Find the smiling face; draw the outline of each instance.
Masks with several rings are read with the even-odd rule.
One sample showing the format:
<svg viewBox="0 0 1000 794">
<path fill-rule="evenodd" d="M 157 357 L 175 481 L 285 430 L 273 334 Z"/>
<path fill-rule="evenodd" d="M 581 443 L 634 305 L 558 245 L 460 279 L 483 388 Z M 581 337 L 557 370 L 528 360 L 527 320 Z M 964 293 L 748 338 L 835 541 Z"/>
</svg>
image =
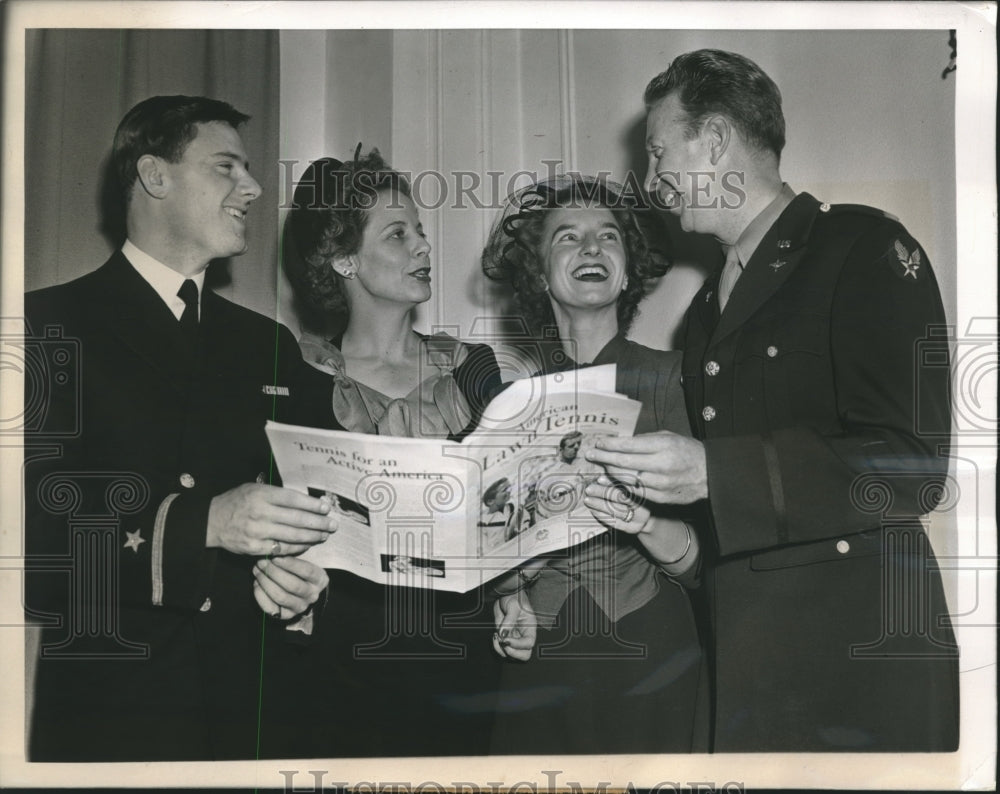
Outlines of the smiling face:
<svg viewBox="0 0 1000 794">
<path fill-rule="evenodd" d="M 373 204 L 367 211 L 367 221 L 358 253 L 349 258 L 355 266 L 357 275 L 356 283 L 371 296 L 389 301 L 414 304 L 427 301 L 431 296 L 431 279 L 429 255 L 431 248 L 425 236 L 413 201 L 408 196 L 388 188 L 377 193 Z"/>
<path fill-rule="evenodd" d="M 709 142 L 703 133 L 689 140 L 686 134 L 687 116 L 681 107 L 676 94 L 668 94 L 648 111 L 646 145 L 648 160 L 646 187 L 671 213 L 679 217 L 681 228 L 686 231 L 711 233 L 714 219 L 712 187 L 715 183 L 716 166 L 711 162 Z"/>
<path fill-rule="evenodd" d="M 539 248 L 551 300 L 564 308 L 593 309 L 614 306 L 626 282 L 626 254 L 622 231 L 612 212 L 604 207 L 583 206 L 575 208 L 556 208 L 548 211 L 543 225 Z"/>
<path fill-rule="evenodd" d="M 169 187 L 163 197 L 161 220 L 171 261 L 166 263 L 188 272 L 197 272 L 214 259 L 238 255 L 247 250 L 246 215 L 251 202 L 261 195 L 261 187 L 249 173 L 246 153 L 241 138 L 234 128 L 223 122 L 197 123 L 197 134 L 189 144 L 178 162 L 159 161 Z"/>
</svg>

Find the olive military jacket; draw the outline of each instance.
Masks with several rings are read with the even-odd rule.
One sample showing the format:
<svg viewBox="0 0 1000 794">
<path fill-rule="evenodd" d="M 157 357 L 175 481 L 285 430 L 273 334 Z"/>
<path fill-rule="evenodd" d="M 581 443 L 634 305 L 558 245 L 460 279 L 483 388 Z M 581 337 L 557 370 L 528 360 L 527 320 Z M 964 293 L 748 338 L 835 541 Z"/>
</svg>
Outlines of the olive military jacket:
<svg viewBox="0 0 1000 794">
<path fill-rule="evenodd" d="M 720 317 L 717 298 L 718 274 L 708 279 L 692 302 L 685 321 L 683 379 L 691 424 L 706 450 L 711 535 L 706 575 L 715 677 L 715 751 L 952 750 L 957 744 L 957 657 L 940 579 L 919 517 L 933 509 L 943 494 L 950 427 L 948 352 L 944 315 L 934 275 L 921 248 L 898 222 L 878 210 L 854 205 L 830 206 L 802 193 L 791 202 L 751 256 Z"/>
</svg>

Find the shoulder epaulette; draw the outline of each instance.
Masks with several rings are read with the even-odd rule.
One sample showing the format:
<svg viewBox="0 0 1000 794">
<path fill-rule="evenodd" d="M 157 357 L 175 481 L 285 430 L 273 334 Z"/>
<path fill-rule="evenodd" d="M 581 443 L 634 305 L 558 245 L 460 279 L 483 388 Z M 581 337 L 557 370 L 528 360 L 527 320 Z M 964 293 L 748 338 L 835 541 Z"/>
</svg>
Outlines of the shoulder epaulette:
<svg viewBox="0 0 1000 794">
<path fill-rule="evenodd" d="M 899 223 L 899 218 L 892 214 L 877 208 L 859 204 L 825 204 L 821 206 L 821 211 L 829 213 L 831 215 L 838 214 L 862 214 L 874 216 L 894 221 Z M 829 208 L 823 211 L 823 207 Z"/>
</svg>

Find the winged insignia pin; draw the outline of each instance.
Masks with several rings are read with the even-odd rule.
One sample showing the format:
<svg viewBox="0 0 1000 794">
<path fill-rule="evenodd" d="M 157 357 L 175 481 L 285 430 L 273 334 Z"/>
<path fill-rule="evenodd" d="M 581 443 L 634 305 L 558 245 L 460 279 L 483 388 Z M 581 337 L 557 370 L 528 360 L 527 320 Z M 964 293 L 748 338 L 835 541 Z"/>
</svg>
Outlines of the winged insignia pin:
<svg viewBox="0 0 1000 794">
<path fill-rule="evenodd" d="M 904 269 L 903 277 L 912 277 L 915 281 L 918 276 L 917 272 L 920 268 L 921 258 L 919 246 L 911 254 L 903 244 L 899 240 L 895 240 L 895 249 L 900 263 Z"/>
</svg>

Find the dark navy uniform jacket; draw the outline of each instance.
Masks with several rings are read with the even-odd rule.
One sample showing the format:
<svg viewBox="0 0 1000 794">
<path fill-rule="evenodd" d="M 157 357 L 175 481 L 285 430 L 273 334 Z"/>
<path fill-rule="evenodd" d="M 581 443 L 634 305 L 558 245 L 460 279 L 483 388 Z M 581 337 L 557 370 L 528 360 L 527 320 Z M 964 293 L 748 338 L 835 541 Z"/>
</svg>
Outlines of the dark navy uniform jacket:
<svg viewBox="0 0 1000 794">
<path fill-rule="evenodd" d="M 71 282 L 25 295 L 26 314 L 41 377 L 26 380 L 26 401 L 42 418 L 26 436 L 25 492 L 29 617 L 44 624 L 30 751 L 31 760 L 124 760 L 252 758 L 258 754 L 258 703 L 272 691 L 276 670 L 262 669 L 262 639 L 286 634 L 277 623 L 265 623 L 252 595 L 252 558 L 204 547 L 211 498 L 242 483 L 275 479 L 264 429 L 267 418 L 330 425 L 329 401 L 307 393 L 314 388 L 329 392 L 327 378 L 312 383 L 293 336 L 275 322 L 203 290 L 199 342 L 191 346 L 166 304 L 118 251 L 102 268 Z M 306 405 L 327 407 L 311 415 L 299 409 Z"/>
<path fill-rule="evenodd" d="M 706 591 L 710 605 L 715 682 L 714 751 L 938 751 L 955 749 L 958 738 L 957 656 L 940 579 L 919 518 L 938 504 L 946 474 L 950 419 L 947 343 L 939 291 L 924 252 L 899 223 L 871 207 L 823 205 L 808 194 L 799 194 L 768 231 L 737 282 L 721 318 L 716 297 L 719 275 L 709 278 L 691 303 L 685 323 L 683 377 L 691 423 L 706 449 L 710 516 Z"/>
</svg>

